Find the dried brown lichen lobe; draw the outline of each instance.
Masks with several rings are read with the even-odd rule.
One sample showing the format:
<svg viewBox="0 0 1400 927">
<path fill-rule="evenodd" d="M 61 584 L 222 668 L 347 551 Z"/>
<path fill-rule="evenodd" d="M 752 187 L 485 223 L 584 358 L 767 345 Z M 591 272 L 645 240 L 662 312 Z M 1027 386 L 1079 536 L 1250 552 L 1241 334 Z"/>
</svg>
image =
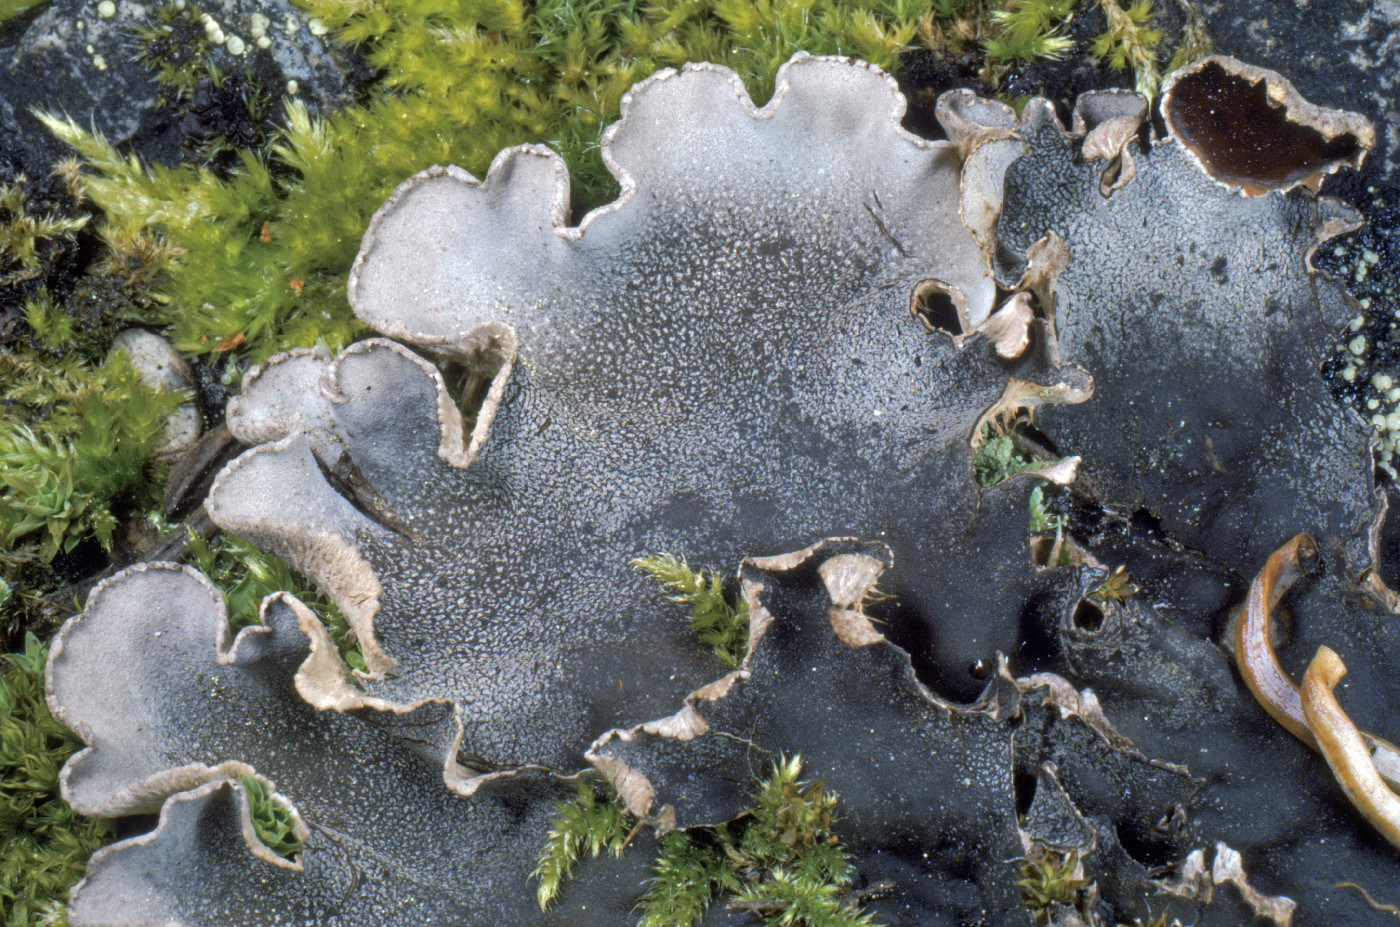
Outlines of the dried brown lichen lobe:
<svg viewBox="0 0 1400 927">
<path fill-rule="evenodd" d="M 1364 117 L 1349 112 L 1316 106 L 1303 99 L 1291 83 L 1276 73 L 1223 57 L 1210 57 L 1174 72 L 1162 87 L 1162 113 L 1170 134 L 1192 153 L 1204 170 L 1219 182 L 1252 196 L 1302 185 L 1316 193 L 1325 177 L 1344 166 L 1358 167 L 1374 143 L 1374 129 Z"/>
</svg>

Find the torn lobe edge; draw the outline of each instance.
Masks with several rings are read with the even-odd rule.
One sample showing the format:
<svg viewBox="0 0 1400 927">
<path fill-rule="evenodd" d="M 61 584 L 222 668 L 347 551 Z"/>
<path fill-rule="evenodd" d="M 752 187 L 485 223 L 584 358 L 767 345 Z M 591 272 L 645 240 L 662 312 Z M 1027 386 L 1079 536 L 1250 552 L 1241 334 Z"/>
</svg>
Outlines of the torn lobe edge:
<svg viewBox="0 0 1400 927">
<path fill-rule="evenodd" d="M 676 714 L 628 728 L 613 728 L 596 739 L 585 753 L 585 759 L 610 782 L 631 813 L 663 832 L 678 826 L 674 806 L 664 805 L 657 810 L 655 787 L 644 774 L 602 751 L 612 741 L 631 743 L 644 734 L 685 742 L 703 735 L 711 730 L 700 709 L 703 704 L 725 698 L 735 686 L 750 678 L 749 664 L 775 618 L 762 602 L 763 583 L 742 576 L 744 566 L 775 572 L 790 572 L 810 560 L 828 543 L 851 542 L 851 538 L 830 538 L 800 550 L 774 556 L 745 558 L 740 568 L 740 590 L 749 612 L 749 646 L 740 667 L 690 693 Z M 888 549 L 879 545 L 885 552 L 885 562 L 863 554 L 844 554 L 823 563 L 817 570 L 833 602 L 828 614 L 834 633 L 849 646 L 865 646 L 884 640 L 865 617 L 855 613 L 891 560 Z"/>
<path fill-rule="evenodd" d="M 1210 869 L 1205 866 L 1205 848 L 1198 848 L 1190 852 L 1181 863 L 1175 879 L 1152 880 L 1151 884 L 1159 891 L 1186 900 L 1209 904 L 1213 901 L 1215 887 L 1233 883 L 1243 900 L 1255 913 L 1255 917 L 1266 917 L 1278 927 L 1290 927 L 1297 904 L 1289 897 L 1264 895 L 1250 885 L 1243 864 L 1241 854 L 1221 841 L 1214 845 L 1215 854 Z"/>
<path fill-rule="evenodd" d="M 726 697 L 734 686 L 751 678 L 750 663 L 775 618 L 763 603 L 764 583 L 742 575 L 746 567 L 771 573 L 792 572 L 817 557 L 830 545 L 859 545 L 864 549 L 833 554 L 816 568 L 831 601 L 827 614 L 833 634 L 845 645 L 854 649 L 880 644 L 895 650 L 908 660 L 908 653 L 882 636 L 863 609 L 864 603 L 878 596 L 877 581 L 893 564 L 893 553 L 884 543 L 833 536 L 796 551 L 771 556 L 746 558 L 741 566 L 741 591 L 750 613 L 750 645 L 741 667 L 687 695 L 683 709 L 668 717 L 629 728 L 610 730 L 594 741 L 584 757 L 609 781 L 632 814 L 663 831 L 678 827 L 674 806 L 665 805 L 656 810 L 656 790 L 645 774 L 600 751 L 613 740 L 630 743 L 645 733 L 684 742 L 708 733 L 710 728 L 701 711 L 702 704 Z M 947 702 L 920 682 L 909 668 L 909 678 L 922 698 L 947 715 L 974 712 L 1001 719 L 1016 711 L 1015 705 L 1002 705 L 1002 698 L 1016 690 L 1000 683 L 1013 681 L 1005 671 L 1005 658 L 999 655 L 1005 679 L 993 678 L 977 701 L 965 706 Z"/>
<path fill-rule="evenodd" d="M 1036 690 L 1045 690 L 1046 701 L 1057 709 L 1062 720 L 1077 718 L 1096 734 L 1109 749 L 1160 769 L 1189 778 L 1193 778 L 1187 766 L 1147 757 L 1133 741 L 1121 733 L 1107 716 L 1092 688 L 1078 689 L 1067 679 L 1055 673 L 1037 673 L 1027 677 L 1012 677 L 1007 661 L 1001 656 L 997 673 L 1013 684 L 1022 697 Z"/>
<path fill-rule="evenodd" d="M 1019 413 L 1026 412 L 1033 419 L 1036 408 L 1042 405 L 1074 405 L 1088 401 L 1094 393 L 1092 380 L 1082 369 L 1074 365 L 1061 365 L 1056 372 L 1071 374 L 1050 384 L 1038 383 L 1013 376 L 1009 377 L 1000 397 L 978 417 L 968 437 L 969 445 L 974 452 L 983 444 L 982 433 L 985 425 L 996 431 L 997 421 L 1014 419 Z M 1082 457 L 1075 455 L 1045 462 L 1045 466 L 1009 475 L 1007 480 L 1023 476 L 1042 479 L 1057 485 L 1070 485 L 1076 477 Z M 1081 379 L 1088 381 L 1076 384 L 1072 380 Z"/>
<path fill-rule="evenodd" d="M 1149 105 L 1146 98 L 1133 91 L 1110 89 L 1083 93 L 1076 101 L 1072 114 L 1071 136 L 1081 140 L 1079 154 L 1083 161 L 1103 160 L 1105 164 L 1099 176 L 1098 188 L 1100 195 L 1106 198 L 1136 177 L 1136 165 L 1132 150 L 1148 117 Z"/>
<path fill-rule="evenodd" d="M 338 604 L 360 643 L 369 673 L 361 678 L 381 678 L 398 665 L 380 646 L 374 628 L 383 588 L 372 566 L 361 556 L 353 539 L 334 532 L 300 529 L 257 519 L 243 519 L 215 504 L 210 509 L 220 526 L 246 537 L 293 564 Z M 490 371 L 492 377 L 488 392 L 470 436 L 465 433 L 464 422 L 437 367 L 393 341 L 377 338 L 359 342 L 325 365 L 320 376 L 320 393 L 329 404 L 348 401 L 338 386 L 339 362 L 346 357 L 385 349 L 409 360 L 433 382 L 436 394 L 439 435 L 438 457 L 453 468 L 468 469 L 484 444 L 513 370 L 517 344 L 513 329 L 495 324 L 484 326 L 457 356 Z M 277 442 L 252 448 L 224 468 L 209 493 L 213 500 L 225 479 L 259 454 L 283 452 L 298 437 L 294 432 Z"/>
<path fill-rule="evenodd" d="M 362 707 L 403 716 L 439 699 L 424 699 L 405 704 L 369 696 L 359 682 L 383 678 L 398 665 L 380 646 L 373 626 L 383 594 L 379 577 L 351 540 L 336 532 L 299 529 L 259 520 L 241 520 L 225 512 L 219 520 L 220 526 L 244 536 L 295 566 L 336 602 L 356 636 L 369 673 L 346 666 L 322 621 L 294 597 L 286 595 L 302 630 L 311 641 L 311 653 L 296 674 L 296 686 L 304 701 L 318 709 L 348 712 Z M 435 387 L 440 435 L 437 456 L 453 468 L 466 469 L 474 461 L 488 435 L 514 367 L 518 342 L 512 327 L 491 322 L 476 329 L 471 337 L 457 346 L 456 357 L 491 374 L 489 389 L 470 435 L 438 369 L 412 351 L 384 338 L 360 341 L 326 363 L 319 380 L 320 395 L 330 404 L 348 401 L 338 385 L 338 363 L 346 356 L 387 349 L 409 360 L 431 379 Z M 463 768 L 455 758 L 465 731 L 454 704 L 452 746 L 442 759 L 444 784 L 455 793 L 468 797 L 486 783 L 530 771 L 554 771 L 527 765 L 479 774 Z M 209 493 L 214 496 L 222 479 L 257 454 L 283 451 L 301 436 L 295 432 L 274 443 L 251 448 L 225 468 Z"/>
<path fill-rule="evenodd" d="M 300 859 L 288 860 L 273 853 L 256 837 L 251 820 L 251 806 L 245 791 L 237 780 L 219 779 L 173 795 L 160 807 L 157 825 L 149 832 L 112 843 L 97 850 L 88 861 L 84 878 L 69 891 L 68 906 L 70 910 L 77 910 L 89 881 L 102 870 L 108 859 L 145 847 L 156 845 L 168 836 L 177 816 L 188 814 L 199 817 L 203 807 L 213 800 L 217 792 L 228 788 L 235 793 L 241 834 L 251 854 L 261 861 L 287 871 L 304 872 L 304 867 Z M 306 840 L 310 832 L 297 816 L 296 821 L 299 839 Z M 188 922 L 170 918 L 161 922 L 162 927 L 184 927 Z"/>
</svg>

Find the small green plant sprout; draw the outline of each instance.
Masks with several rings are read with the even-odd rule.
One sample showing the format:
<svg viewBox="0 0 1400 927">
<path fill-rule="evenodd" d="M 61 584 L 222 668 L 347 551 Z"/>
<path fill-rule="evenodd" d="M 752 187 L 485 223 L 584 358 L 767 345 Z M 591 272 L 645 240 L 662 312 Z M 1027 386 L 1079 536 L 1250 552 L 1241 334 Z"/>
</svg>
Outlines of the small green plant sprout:
<svg viewBox="0 0 1400 927">
<path fill-rule="evenodd" d="M 571 875 L 577 863 L 585 857 L 596 858 L 606 849 L 612 856 L 620 856 L 637 826 L 637 822 L 609 787 L 582 776 L 577 783 L 575 798 L 558 804 L 555 818 L 533 876 L 538 882 L 537 895 L 541 910 L 546 909 L 557 897 L 564 883 Z"/>
<path fill-rule="evenodd" d="M 67 218 L 50 214 L 35 217 L 28 208 L 28 199 L 21 180 L 0 186 L 0 287 L 40 277 L 43 273 L 44 255 L 40 246 L 46 241 L 71 240 L 74 234 L 86 225 L 88 217 Z"/>
<path fill-rule="evenodd" d="M 1072 18 L 1076 0 L 1008 0 L 988 14 L 995 27 L 995 34 L 981 43 L 993 81 L 1012 64 L 1029 62 L 1039 59 L 1057 60 L 1064 57 L 1074 46 L 1074 41 L 1060 31 L 1060 26 Z"/>
<path fill-rule="evenodd" d="M 137 29 L 134 36 L 136 51 L 134 59 L 149 68 L 165 93 L 159 104 L 168 105 L 190 101 L 200 80 L 220 81 L 222 76 L 208 61 L 214 46 L 201 20 L 204 14 L 195 4 L 182 2 L 166 2 L 157 7 L 151 24 Z"/>
<path fill-rule="evenodd" d="M 0 396 L 19 412 L 17 419 L 28 417 L 41 432 L 18 420 L 0 426 L 0 545 L 14 553 L 17 544 L 36 548 L 39 559 L 46 563 L 90 536 L 105 547 L 111 545 L 118 520 L 115 512 L 125 506 L 153 505 L 159 497 L 145 464 L 168 415 L 185 398 L 180 391 L 151 392 L 120 351 L 95 369 L 72 357 L 50 367 L 35 358 L 0 353 L 0 381 L 7 384 Z"/>
<path fill-rule="evenodd" d="M 1121 602 L 1139 591 L 1132 581 L 1124 566 L 1120 565 L 1105 577 L 1103 581 L 1094 590 L 1089 593 L 1090 598 L 1100 602 Z"/>
<path fill-rule="evenodd" d="M 1014 474 L 1044 467 L 1048 462 L 1026 454 L 1017 449 L 1010 427 L 999 423 L 984 422 L 978 432 L 978 438 L 974 445 L 973 476 L 981 487 L 990 488 Z"/>
<path fill-rule="evenodd" d="M 717 893 L 730 896 L 729 907 L 759 915 L 768 925 L 804 925 L 808 927 L 871 927 L 873 920 L 849 899 L 850 863 L 831 829 L 839 799 L 818 782 L 802 782 L 800 756 L 778 761 L 771 775 L 763 782 L 750 809 L 734 821 L 717 828 L 666 834 L 650 886 L 637 907 L 642 916 L 638 927 L 688 927 L 698 922 Z"/>
<path fill-rule="evenodd" d="M 112 823 L 106 819 L 87 819 L 72 811 L 59 795 L 59 770 L 81 743 L 51 716 L 45 699 L 44 678 L 47 649 L 32 633 L 26 635 L 23 653 L 5 655 L 0 661 L 0 843 L 5 849 L 0 859 L 0 919 L 4 924 L 61 927 L 68 889 L 83 876 L 88 856 L 111 839 Z"/>
<path fill-rule="evenodd" d="M 920 17 L 917 24 L 917 36 L 921 44 L 932 51 L 945 55 L 959 55 L 971 49 L 979 48 L 982 41 L 990 37 L 996 27 L 989 18 L 985 0 L 934 0 Z"/>
<path fill-rule="evenodd" d="M 1214 51 L 1214 43 L 1204 17 L 1190 0 L 1177 0 L 1185 18 L 1176 47 L 1164 73 L 1170 73 L 1175 70 L 1209 55 Z"/>
<path fill-rule="evenodd" d="M 191 532 L 189 546 L 191 563 L 217 587 L 222 591 L 231 634 L 258 623 L 261 603 L 267 595 L 281 591 L 289 592 L 314 612 L 326 626 L 344 661 L 355 670 L 368 671 L 359 643 L 343 614 L 334 602 L 314 589 L 308 581 L 276 557 L 233 535 L 223 534 L 211 543 Z"/>
<path fill-rule="evenodd" d="M 1063 515 L 1054 513 L 1050 508 L 1046 494 L 1042 485 L 1038 485 L 1031 490 L 1028 502 L 1028 531 L 1032 534 L 1040 534 L 1057 532 L 1064 527 L 1067 521 L 1067 517 Z"/>
<path fill-rule="evenodd" d="M 1021 867 L 1018 883 L 1022 891 L 1023 902 L 1037 920 L 1042 923 L 1048 918 L 1052 905 L 1077 906 L 1088 883 L 1077 852 L 1066 855 L 1040 847 L 1039 851 Z"/>
<path fill-rule="evenodd" d="M 692 570 L 685 561 L 670 554 L 651 554 L 633 560 L 631 565 L 653 578 L 664 588 L 673 593 L 670 600 L 690 610 L 692 630 L 700 642 L 711 647 L 717 656 L 730 667 L 738 667 L 748 647 L 748 604 L 741 600 L 731 605 L 725 593 L 721 576 L 715 571 L 707 576 L 704 572 Z"/>
<path fill-rule="evenodd" d="M 1152 15 L 1152 0 L 1135 0 L 1124 9 L 1117 0 L 1098 0 L 1107 21 L 1108 30 L 1094 38 L 1090 46 L 1090 54 L 1104 66 L 1117 71 L 1131 70 L 1135 74 L 1137 91 L 1149 99 L 1155 97 L 1163 75 L 1157 64 L 1157 51 L 1163 36 L 1161 31 L 1150 26 Z"/>
<path fill-rule="evenodd" d="M 253 829 L 259 840 L 274 853 L 286 859 L 291 859 L 302 850 L 303 843 L 296 833 L 295 821 L 292 811 L 286 806 L 267 795 L 260 782 L 251 775 L 244 775 L 239 779 L 248 800 Z"/>
</svg>

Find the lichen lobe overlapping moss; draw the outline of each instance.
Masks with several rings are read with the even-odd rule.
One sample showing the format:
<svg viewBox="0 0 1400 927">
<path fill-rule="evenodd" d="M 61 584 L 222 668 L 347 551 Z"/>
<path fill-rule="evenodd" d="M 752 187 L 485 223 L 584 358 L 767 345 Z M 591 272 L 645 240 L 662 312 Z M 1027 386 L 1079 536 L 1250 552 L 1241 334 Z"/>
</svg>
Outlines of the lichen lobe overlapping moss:
<svg viewBox="0 0 1400 927">
<path fill-rule="evenodd" d="M 972 668 L 1015 647 L 1047 586 L 1064 595 L 1065 573 L 1036 577 L 1024 543 L 1029 472 L 984 488 L 973 477 L 974 436 L 1009 396 L 1034 407 L 1050 441 L 1078 451 L 1080 435 L 1048 414 L 1088 398 L 1084 363 L 1101 395 L 1121 367 L 1120 344 L 1076 337 L 1073 325 L 1106 324 L 1074 288 L 1099 247 L 1132 248 L 1133 236 L 1104 245 L 1101 210 L 1144 208 L 1134 197 L 1175 174 L 1169 147 L 1138 148 L 1132 101 L 1087 101 L 1071 135 L 1038 103 L 947 145 L 919 143 L 894 129 L 899 100 L 880 74 L 848 62 L 799 59 L 780 75 L 773 104 L 755 111 L 732 76 L 710 66 L 660 76 L 637 91 L 610 142 L 624 197 L 572 228 L 564 223 L 569 190 L 559 161 L 538 148 L 507 151 L 483 181 L 439 169 L 412 179 L 378 216 L 355 270 L 351 299 L 372 324 L 471 365 L 493 381 L 485 407 L 469 433 L 432 365 L 388 340 L 365 341 L 335 359 L 309 351 L 275 361 L 251 381 L 234 423 L 265 442 L 224 471 L 210 505 L 220 523 L 286 556 L 337 599 L 365 649 L 366 672 L 349 673 L 319 623 L 282 598 L 230 649 L 218 646 L 218 610 L 164 619 L 192 631 L 182 661 L 203 668 L 179 717 L 204 718 L 229 688 L 251 692 L 264 647 L 280 656 L 250 709 L 269 699 L 335 756 L 367 737 L 394 772 L 344 808 L 340 769 L 309 770 L 264 736 L 250 744 L 241 713 L 215 708 L 229 734 L 217 748 L 153 724 L 152 741 L 187 738 L 181 775 L 200 777 L 222 762 L 253 766 L 292 800 L 308 827 L 298 873 L 278 864 L 270 877 L 237 841 L 238 790 L 212 781 L 166 800 L 159 831 L 107 850 L 78 896 L 77 922 L 103 922 L 102 905 L 138 904 L 122 880 L 157 870 L 159 901 L 191 923 L 274 923 L 281 905 L 320 919 L 381 917 L 384 898 L 400 900 L 393 923 L 598 923 L 603 909 L 619 923 L 641 887 L 632 853 L 611 870 L 586 867 L 572 903 L 538 914 L 526 879 L 559 787 L 551 773 L 574 773 L 597 734 L 653 718 L 646 736 L 681 741 L 647 783 L 663 804 L 697 797 L 660 794 L 698 762 L 748 763 L 754 754 L 816 742 L 815 774 L 834 777 L 855 769 L 821 730 L 830 724 L 861 743 L 861 763 L 885 763 L 858 726 L 881 710 L 900 737 L 937 743 L 937 768 L 905 769 L 926 743 L 888 757 L 897 786 L 847 785 L 859 879 L 898 875 L 889 920 L 953 911 L 964 920 L 1024 920 L 1008 854 L 1053 836 L 1017 821 L 1013 770 L 1039 782 L 1094 845 L 1081 851 L 1120 879 L 1112 899 L 1134 917 L 1147 870 L 1114 834 L 1190 807 L 1196 787 L 1180 762 L 1146 755 L 1112 724 L 1092 694 L 1049 672 L 1018 680 L 1000 671 L 978 707 L 961 706 L 926 689 L 973 690 Z M 775 588 L 792 579 L 791 596 L 760 601 L 773 619 L 732 675 L 689 637 L 684 621 L 628 562 L 646 551 L 670 551 L 699 563 L 733 563 L 762 550 Z M 989 256 L 1013 260 L 996 271 L 1038 307 L 1021 355 L 1006 356 L 1001 337 L 944 338 L 910 316 L 910 295 L 931 277 L 960 294 L 970 328 L 991 320 Z M 112 584 L 146 606 L 94 607 L 64 640 L 134 633 L 113 616 L 200 593 L 160 594 L 147 571 Z M 873 700 L 868 686 L 825 705 L 802 688 L 841 660 L 869 661 L 899 696 Z M 816 561 L 856 556 L 884 566 L 897 553 L 881 605 L 838 577 L 820 591 Z M 1305 253 L 1318 216 L 1301 193 L 1254 208 L 1303 233 L 1282 248 Z M 920 860 L 948 822 L 980 849 L 935 872 Z M 465 852 L 496 842 L 472 867 L 420 857 L 445 819 Z M 992 182 L 968 191 L 960 159 L 1002 141 L 1025 147 L 1024 156 L 987 158 Z M 143 800 L 155 805 L 182 785 L 157 763 L 139 771 Z M 692 775 L 702 803 L 733 809 L 734 782 Z M 408 820 L 409 839 L 357 818 L 409 788 L 387 824 Z M 1066 211 L 1072 259 L 1038 227 L 1050 205 Z M 1303 322 L 1301 339 L 1325 328 L 1316 300 L 1279 304 Z M 1175 861 L 1204 836 L 1185 828 L 1153 848 Z M 713 714 L 670 713 L 713 678 Z M 971 196 L 997 237 L 975 238 L 959 217 Z M 88 766 L 131 762 L 115 739 L 88 752 Z M 889 545 L 846 541 L 814 556 L 804 543 L 848 531 Z M 1322 512 L 1299 480 L 1287 480 L 1293 512 Z M 1112 505 L 1114 484 L 1082 479 L 1073 490 Z M 901 808 L 908 776 L 937 799 Z M 71 654 L 55 656 L 55 677 L 89 674 Z M 164 667 L 135 667 L 129 689 L 140 693 Z M 1072 622 L 1050 630 L 1063 650 L 1082 643 Z M 276 880 L 231 921 L 259 874 Z M 1177 629 L 1165 636 L 1188 661 L 1203 659 Z M 1101 147 L 1089 164 L 1066 165 L 1090 137 Z M 1326 487 L 1357 480 L 1343 455 Z M 643 772 L 657 758 L 640 749 L 622 765 Z M 192 874 L 204 865 L 228 874 L 213 887 Z M 481 900 L 491 878 L 520 892 Z M 1095 606 L 1115 634 L 1117 600 Z M 696 737 L 710 723 L 735 737 Z M 1342 451 L 1357 438 L 1343 422 Z"/>
</svg>

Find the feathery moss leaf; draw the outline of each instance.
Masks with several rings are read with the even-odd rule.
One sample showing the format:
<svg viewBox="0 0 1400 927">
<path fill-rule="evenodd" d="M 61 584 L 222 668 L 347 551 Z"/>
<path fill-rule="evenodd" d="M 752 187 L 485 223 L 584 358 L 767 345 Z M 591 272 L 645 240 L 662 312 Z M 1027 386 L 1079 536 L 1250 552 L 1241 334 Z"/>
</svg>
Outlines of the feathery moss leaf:
<svg viewBox="0 0 1400 927">
<path fill-rule="evenodd" d="M 717 656 L 731 667 L 737 667 L 742 660 L 748 646 L 748 605 L 742 599 L 732 606 L 726 597 L 721 576 L 717 573 L 706 574 L 692 569 L 682 560 L 670 554 L 654 554 L 633 559 L 633 566 L 652 577 L 664 588 L 673 593 L 670 600 L 689 609 L 693 633 L 700 642 L 711 647 Z"/>
</svg>

